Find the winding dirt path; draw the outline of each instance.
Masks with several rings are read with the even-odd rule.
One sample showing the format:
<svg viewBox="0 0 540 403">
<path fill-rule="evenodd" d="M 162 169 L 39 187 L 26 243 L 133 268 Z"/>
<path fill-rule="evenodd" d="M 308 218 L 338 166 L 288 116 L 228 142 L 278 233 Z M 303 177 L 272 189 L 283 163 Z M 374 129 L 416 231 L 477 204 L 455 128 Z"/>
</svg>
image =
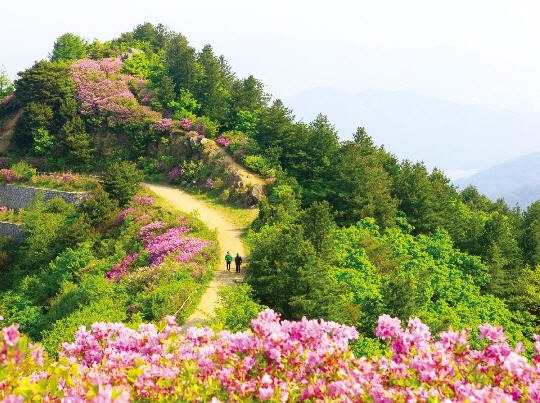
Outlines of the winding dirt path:
<svg viewBox="0 0 540 403">
<path fill-rule="evenodd" d="M 148 188 L 166 201 L 172 206 L 187 213 L 197 210 L 199 214 L 199 219 L 205 223 L 209 228 L 216 231 L 219 244 L 220 263 L 216 272 L 200 302 L 196 310 L 187 320 L 184 325 L 184 329 L 200 324 L 204 324 L 214 313 L 214 309 L 218 304 L 217 290 L 222 286 L 227 285 L 231 285 L 243 279 L 243 274 L 236 274 L 234 271 L 234 262 L 230 272 L 225 270 L 224 255 L 228 251 L 234 256 L 238 253 L 245 258 L 245 251 L 241 237 L 243 229 L 232 223 L 220 213 L 212 208 L 202 201 L 197 199 L 185 192 L 179 189 L 164 185 L 144 184 Z"/>
</svg>

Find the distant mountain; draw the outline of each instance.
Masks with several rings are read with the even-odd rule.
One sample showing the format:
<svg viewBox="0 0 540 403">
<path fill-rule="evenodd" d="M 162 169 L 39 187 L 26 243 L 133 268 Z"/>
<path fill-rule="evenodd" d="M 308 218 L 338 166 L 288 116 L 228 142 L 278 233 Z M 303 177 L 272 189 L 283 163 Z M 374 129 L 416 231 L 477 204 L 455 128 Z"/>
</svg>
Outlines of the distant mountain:
<svg viewBox="0 0 540 403">
<path fill-rule="evenodd" d="M 514 110 L 500 110 L 459 104 L 410 92 L 364 91 L 357 93 L 350 93 L 328 88 L 314 88 L 302 92 L 285 100 L 286 105 L 292 108 L 297 118 L 309 122 L 320 112 L 326 114 L 338 130 L 342 139 L 350 139 L 357 126 L 364 126 L 376 144 L 381 145 L 401 159 L 409 159 L 413 161 L 424 161 L 429 168 L 437 167 L 443 169 L 451 176 L 451 172 L 484 169 L 509 159 L 535 151 L 540 151 L 540 114 L 531 112 Z"/>
<path fill-rule="evenodd" d="M 540 199 L 540 152 L 536 152 L 492 167 L 482 171 L 470 177 L 457 180 L 453 182 L 462 189 L 469 185 L 473 185 L 477 187 L 479 191 L 493 200 L 503 197 L 509 206 L 513 207 L 516 203 L 524 208 L 533 202 Z"/>
</svg>

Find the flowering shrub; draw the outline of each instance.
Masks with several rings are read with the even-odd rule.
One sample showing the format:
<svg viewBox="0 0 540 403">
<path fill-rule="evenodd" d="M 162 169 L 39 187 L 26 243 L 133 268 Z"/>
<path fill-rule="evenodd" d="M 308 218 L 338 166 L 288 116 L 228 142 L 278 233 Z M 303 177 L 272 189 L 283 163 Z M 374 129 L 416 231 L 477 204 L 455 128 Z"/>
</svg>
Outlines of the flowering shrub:
<svg viewBox="0 0 540 403">
<path fill-rule="evenodd" d="M 380 316 L 376 334 L 390 346 L 387 356 L 373 358 L 355 357 L 348 346 L 358 335 L 354 328 L 320 320 L 280 321 L 279 314 L 267 309 L 251 322 L 251 330 L 237 333 L 226 331 L 216 333 L 206 328 L 189 328 L 185 334 L 172 317 L 166 317 L 162 331 L 149 324 L 141 324 L 137 331 L 118 323 L 95 323 L 90 329 L 80 328 L 73 343 L 62 343 L 58 363 L 44 364 L 43 354 L 39 347 L 23 344 L 16 325 L 2 329 L 3 347 L 0 363 L 8 371 L 0 371 L 0 399 L 18 401 L 32 392 L 49 401 L 62 397 L 77 400 L 117 401 L 174 399 L 181 401 L 339 401 L 343 402 L 370 401 L 382 402 L 405 401 L 487 402 L 540 401 L 540 337 L 536 342 L 536 353 L 531 362 L 521 355 L 520 346 L 513 349 L 508 345 L 501 328 L 485 325 L 480 327 L 480 337 L 485 339 L 486 347 L 475 351 L 468 343 L 469 331 L 449 331 L 441 333 L 435 342 L 426 325 L 415 319 L 409 319 L 407 329 L 402 328 L 399 320 L 386 315 Z"/>
<path fill-rule="evenodd" d="M 134 253 L 127 256 L 118 264 L 114 266 L 111 270 L 106 273 L 106 277 L 110 280 L 117 282 L 121 280 L 125 275 L 129 274 L 129 269 L 132 264 L 136 261 L 139 256 L 139 253 Z"/>
<path fill-rule="evenodd" d="M 24 209 L 19 209 L 17 210 L 8 208 L 7 206 L 0 206 L 0 221 L 5 222 L 20 223 L 22 220 L 22 216 L 24 212 Z"/>
<path fill-rule="evenodd" d="M 50 188 L 55 189 L 60 189 L 68 191 L 73 190 L 91 190 L 97 188 L 97 179 L 81 175 L 66 173 L 60 173 L 58 174 L 40 174 L 34 175 L 25 182 L 36 187 Z"/>
<path fill-rule="evenodd" d="M 156 268 L 162 264 L 168 256 L 173 256 L 178 262 L 185 263 L 193 261 L 194 257 L 213 243 L 194 237 L 188 237 L 184 235 L 191 232 L 185 221 L 182 220 L 179 226 L 168 228 L 168 224 L 162 221 L 153 221 L 141 227 L 137 233 L 137 238 L 142 241 L 143 246 L 148 256 L 148 263 L 152 268 Z M 119 263 L 106 273 L 106 277 L 110 280 L 117 282 L 130 273 L 130 269 L 134 267 L 134 263 L 139 257 L 141 253 L 132 253 L 127 256 Z M 130 207 L 122 211 L 118 218 L 118 223 L 124 222 L 127 215 L 136 214 L 143 206 L 153 204 L 154 198 L 147 196 L 134 196 L 133 200 L 135 207 Z M 141 223 L 146 222 L 151 219 L 150 215 L 144 214 L 136 217 L 134 223 Z"/>
<path fill-rule="evenodd" d="M 145 196 L 135 195 L 132 200 L 134 203 L 139 204 L 147 205 L 151 205 L 153 204 L 155 200 L 153 197 L 149 196 Z"/>
<path fill-rule="evenodd" d="M 140 105 L 129 88 L 142 88 L 142 82 L 130 75 L 119 73 L 124 63 L 119 59 L 106 59 L 96 60 L 84 59 L 77 61 L 72 65 L 71 72 L 77 88 L 76 97 L 79 102 L 80 113 L 84 115 L 100 114 L 107 118 L 107 122 L 111 126 L 121 125 L 132 126 L 137 126 L 146 121 L 155 122 L 162 120 L 161 115 L 148 107 Z M 163 122 L 157 126 L 161 127 L 167 123 Z"/>
<path fill-rule="evenodd" d="M 119 224 L 124 222 L 127 216 L 131 214 L 135 211 L 133 207 L 128 207 L 120 212 L 117 218 L 117 223 Z"/>
<path fill-rule="evenodd" d="M 174 253 L 178 261 L 183 262 L 188 262 L 211 243 L 197 238 L 182 236 L 190 231 L 188 227 L 184 224 L 168 229 L 163 233 L 156 236 L 153 232 L 154 229 L 163 227 L 165 223 L 157 222 L 153 222 L 140 229 L 138 236 L 143 240 L 144 247 L 149 251 L 149 262 L 151 266 L 157 266 L 162 263 L 167 256 Z"/>
<path fill-rule="evenodd" d="M 181 127 L 185 129 L 186 130 L 191 130 L 193 124 L 191 120 L 186 118 L 184 120 L 183 118 L 180 122 Z"/>
<path fill-rule="evenodd" d="M 165 163 L 162 161 L 158 161 L 154 163 L 154 168 L 159 171 L 160 171 L 165 167 Z"/>
<path fill-rule="evenodd" d="M 0 181 L 6 183 L 12 182 L 14 180 L 14 176 L 13 172 L 9 169 L 5 168 L 1 169 L 0 170 Z"/>
<path fill-rule="evenodd" d="M 205 183 L 205 185 L 206 189 L 210 190 L 214 188 L 214 184 L 215 184 L 214 180 L 210 178 L 208 178 Z"/>
<path fill-rule="evenodd" d="M 164 118 L 159 120 L 155 123 L 153 127 L 156 132 L 168 132 L 171 130 L 172 124 L 172 119 L 168 118 Z"/>
<path fill-rule="evenodd" d="M 231 142 L 231 138 L 221 136 L 216 139 L 216 141 L 217 143 L 225 147 L 228 147 Z"/>
<path fill-rule="evenodd" d="M 180 179 L 184 173 L 184 170 L 178 167 L 173 167 L 168 173 L 168 181 L 171 183 L 177 183 Z"/>
</svg>

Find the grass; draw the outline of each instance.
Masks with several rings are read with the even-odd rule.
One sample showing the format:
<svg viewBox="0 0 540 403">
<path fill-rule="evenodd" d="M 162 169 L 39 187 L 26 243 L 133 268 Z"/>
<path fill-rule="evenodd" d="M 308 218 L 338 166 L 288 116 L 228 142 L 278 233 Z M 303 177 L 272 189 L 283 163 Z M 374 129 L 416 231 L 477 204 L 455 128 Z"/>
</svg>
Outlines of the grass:
<svg viewBox="0 0 540 403">
<path fill-rule="evenodd" d="M 230 203 L 225 202 L 219 199 L 218 195 L 211 192 L 205 192 L 195 189 L 183 189 L 198 199 L 203 201 L 222 214 L 231 222 L 236 224 L 240 228 L 247 229 L 257 217 L 259 212 L 258 208 L 249 208 L 236 206 Z"/>
<path fill-rule="evenodd" d="M 52 189 L 67 191 L 88 191 L 93 190 L 97 187 L 98 183 L 97 179 L 89 176 L 65 173 L 66 174 L 37 174 L 25 181 L 15 181 L 14 184 L 24 184 L 29 186 Z"/>
</svg>

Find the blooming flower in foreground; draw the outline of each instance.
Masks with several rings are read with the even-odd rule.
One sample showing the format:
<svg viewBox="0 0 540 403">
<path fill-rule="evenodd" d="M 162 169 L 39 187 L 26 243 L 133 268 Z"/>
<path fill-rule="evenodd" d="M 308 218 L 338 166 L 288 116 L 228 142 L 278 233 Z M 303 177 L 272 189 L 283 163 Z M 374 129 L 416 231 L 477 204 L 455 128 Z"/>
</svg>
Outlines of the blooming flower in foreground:
<svg viewBox="0 0 540 403">
<path fill-rule="evenodd" d="M 118 323 L 95 323 L 88 329 L 80 327 L 72 343 L 63 343 L 59 352 L 59 362 L 38 369 L 18 364 L 20 360 L 35 356 L 40 362 L 39 353 L 26 354 L 16 326 L 3 329 L 3 346 L 0 362 L 10 370 L 2 372 L 0 398 L 20 400 L 26 385 L 39 391 L 43 400 L 98 401 L 168 400 L 191 401 L 327 401 L 426 402 L 433 401 L 460 402 L 464 401 L 485 402 L 540 401 L 540 352 L 538 348 L 531 364 L 522 354 L 519 346 L 513 349 L 500 337 L 499 329 L 483 326 L 481 332 L 491 335 L 485 348 L 476 351 L 468 345 L 469 331 L 448 331 L 441 334 L 438 341 L 434 341 L 426 326 L 417 319 L 409 320 L 406 328 L 397 327 L 399 321 L 386 315 L 379 319 L 378 332 L 391 343 L 389 351 L 381 357 L 354 357 L 348 344 L 359 336 L 355 328 L 331 322 L 314 320 L 287 321 L 271 310 L 264 310 L 252 321 L 250 330 L 236 333 L 222 331 L 217 333 L 207 328 L 190 328 L 184 331 L 170 315 L 159 329 L 149 324 L 142 324 L 135 330 Z M 55 382 L 39 382 L 55 376 L 60 368 L 62 376 Z M 409 349 L 393 348 L 408 344 Z"/>
</svg>

